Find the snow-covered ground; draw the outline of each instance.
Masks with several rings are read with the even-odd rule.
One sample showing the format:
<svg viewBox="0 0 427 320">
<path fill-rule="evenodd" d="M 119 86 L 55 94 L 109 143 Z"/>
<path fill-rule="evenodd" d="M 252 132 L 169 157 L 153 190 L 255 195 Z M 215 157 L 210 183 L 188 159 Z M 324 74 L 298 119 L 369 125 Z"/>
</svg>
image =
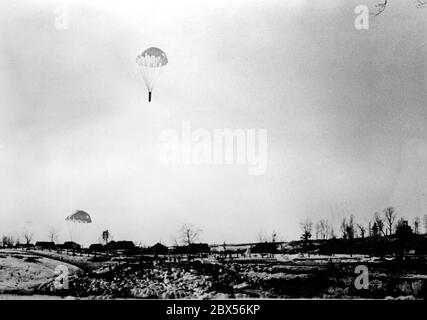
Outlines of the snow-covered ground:
<svg viewBox="0 0 427 320">
<path fill-rule="evenodd" d="M 7 294 L 0 294 L 0 300 L 75 300 L 78 298 L 74 297 L 68 296 L 62 297 L 64 296 L 44 295 L 27 295 Z"/>
<path fill-rule="evenodd" d="M 30 293 L 40 285 L 55 278 L 55 270 L 59 265 L 63 265 L 68 268 L 69 275 L 73 274 L 79 270 L 79 268 L 63 262 L 39 256 L 19 250 L 0 250 L 0 298 L 3 294 L 12 293 Z"/>
</svg>

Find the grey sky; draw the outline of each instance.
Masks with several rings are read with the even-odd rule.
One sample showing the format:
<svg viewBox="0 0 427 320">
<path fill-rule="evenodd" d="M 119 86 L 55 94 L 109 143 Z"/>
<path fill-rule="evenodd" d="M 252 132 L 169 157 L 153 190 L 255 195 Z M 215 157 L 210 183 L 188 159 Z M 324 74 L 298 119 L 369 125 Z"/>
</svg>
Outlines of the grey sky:
<svg viewBox="0 0 427 320">
<path fill-rule="evenodd" d="M 262 1 L 208 1 L 203 4 L 199 1 L 119 1 L 69 2 L 69 30 L 57 30 L 54 26 L 56 1 L 2 1 L 0 5 L 0 164 L 0 233 L 21 233 L 24 228 L 32 229 L 38 239 L 47 238 L 47 231 L 52 225 L 61 230 L 61 240 L 67 240 L 64 218 L 78 208 L 90 212 L 94 222 L 81 236 L 88 242 L 96 241 L 101 230 L 109 228 L 115 239 L 128 239 L 149 244 L 158 240 L 170 244 L 182 223 L 190 222 L 204 229 L 201 240 L 212 242 L 254 241 L 261 230 L 268 233 L 276 229 L 283 240 L 299 238 L 299 221 L 304 218 L 327 218 L 337 224 L 342 214 L 354 212 L 357 220 L 364 221 L 386 206 L 395 206 L 399 214 L 409 219 L 427 213 L 427 194 L 426 27 L 427 9 L 416 9 L 411 1 L 393 1 L 381 15 L 370 20 L 370 29 L 361 31 L 354 29 L 354 8 L 364 1 Z M 158 159 L 158 137 L 164 128 L 178 128 L 188 119 L 194 128 L 268 129 L 268 169 L 264 176 L 248 176 L 245 166 L 163 166 Z M 155 45 L 167 53 L 169 61 L 153 93 L 153 102 L 148 104 L 144 85 L 137 72 L 135 58 L 138 51 Z M 375 1 L 367 0 L 366 4 L 372 8 Z"/>
</svg>

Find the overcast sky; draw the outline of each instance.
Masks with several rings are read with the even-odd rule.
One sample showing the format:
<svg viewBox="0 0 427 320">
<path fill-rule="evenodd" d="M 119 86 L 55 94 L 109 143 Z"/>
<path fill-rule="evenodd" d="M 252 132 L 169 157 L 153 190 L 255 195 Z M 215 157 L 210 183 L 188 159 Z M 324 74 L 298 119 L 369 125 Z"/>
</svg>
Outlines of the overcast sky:
<svg viewBox="0 0 427 320">
<path fill-rule="evenodd" d="M 80 242 L 96 242 L 102 230 L 109 229 L 115 240 L 127 239 L 148 244 L 158 241 L 171 245 L 181 225 L 189 221 L 203 230 L 200 240 L 212 243 L 256 241 L 259 231 L 269 234 L 275 229 L 283 240 L 297 239 L 300 235 L 299 222 L 305 218 L 327 218 L 338 226 L 341 216 L 354 213 L 358 221 L 367 222 L 374 212 L 392 206 L 409 220 L 427 213 L 427 174 L 426 45 L 427 9 L 416 9 L 411 1 L 393 0 L 379 17 L 371 17 L 369 30 L 355 30 L 353 9 L 364 1 L 202 1 L 69 1 L 69 29 L 55 29 L 56 1 L 9 1 L 0 2 L 0 234 L 21 234 L 25 228 L 34 232 L 36 240 L 46 240 L 49 227 L 60 229 L 60 241 L 69 240 L 64 218 L 79 208 L 92 215 L 93 223 L 82 231 Z M 182 121 L 190 121 L 193 128 L 268 129 L 268 166 L 265 175 L 249 176 L 245 166 L 165 166 L 158 160 L 159 136 L 166 127 L 180 129 Z M 152 46 L 162 48 L 170 58 L 153 92 L 153 100 L 149 105 L 145 87 L 136 67 L 135 56 L 141 50 Z M 365 0 L 372 9 L 375 1 Z"/>
</svg>

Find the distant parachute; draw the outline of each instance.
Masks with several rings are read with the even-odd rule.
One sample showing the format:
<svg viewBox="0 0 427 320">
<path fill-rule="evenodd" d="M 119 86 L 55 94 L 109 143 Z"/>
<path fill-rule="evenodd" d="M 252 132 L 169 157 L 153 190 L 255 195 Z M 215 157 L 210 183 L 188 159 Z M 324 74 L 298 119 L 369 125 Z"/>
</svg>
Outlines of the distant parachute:
<svg viewBox="0 0 427 320">
<path fill-rule="evenodd" d="M 155 47 L 151 47 L 139 53 L 136 58 L 136 62 L 143 77 L 148 91 L 149 92 L 148 101 L 151 102 L 151 96 L 154 86 L 158 79 L 160 75 L 162 68 L 168 63 L 168 59 L 165 53 L 160 49 Z"/>
<path fill-rule="evenodd" d="M 79 210 L 74 213 L 70 215 L 66 218 L 67 221 L 79 223 L 91 223 L 92 221 L 90 215 L 84 211 L 80 210 Z"/>
<path fill-rule="evenodd" d="M 70 240 L 72 241 L 76 241 L 82 240 L 80 234 L 81 236 L 82 231 L 88 226 L 84 227 L 82 226 L 93 222 L 90 216 L 87 212 L 80 210 L 79 210 L 74 213 L 66 217 L 67 227 L 68 230 L 70 235 Z"/>
</svg>

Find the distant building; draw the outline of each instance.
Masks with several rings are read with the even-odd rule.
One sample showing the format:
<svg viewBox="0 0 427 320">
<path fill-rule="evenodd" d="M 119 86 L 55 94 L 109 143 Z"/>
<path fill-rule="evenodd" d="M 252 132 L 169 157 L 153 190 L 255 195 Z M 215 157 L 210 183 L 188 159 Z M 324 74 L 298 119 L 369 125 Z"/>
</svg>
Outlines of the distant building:
<svg viewBox="0 0 427 320">
<path fill-rule="evenodd" d="M 135 249 L 135 246 L 133 242 L 131 241 L 110 241 L 109 243 L 105 245 L 105 249 L 109 251 L 131 251 Z"/>
<path fill-rule="evenodd" d="M 189 254 L 187 253 L 194 254 L 208 254 L 212 251 L 207 243 L 191 243 L 190 246 L 177 246 L 173 247 L 172 252 L 172 253 L 177 254 Z"/>
<path fill-rule="evenodd" d="M 113 240 L 111 240 L 111 241 L 107 243 L 104 247 L 104 249 L 108 251 L 113 250 L 114 247 L 116 242 Z"/>
<path fill-rule="evenodd" d="M 274 242 L 263 242 L 255 244 L 251 249 L 251 252 L 254 253 L 277 253 L 278 251 L 278 244 Z"/>
<path fill-rule="evenodd" d="M 151 247 L 147 249 L 147 253 L 150 254 L 159 255 L 163 255 L 168 254 L 169 250 L 168 247 L 167 247 L 160 243 L 157 243 Z"/>
<path fill-rule="evenodd" d="M 82 246 L 72 241 L 67 241 L 62 244 L 61 248 L 67 250 L 79 250 L 81 247 Z"/>
<path fill-rule="evenodd" d="M 93 251 L 100 252 L 104 251 L 104 246 L 102 244 L 98 243 L 94 244 L 92 244 L 89 246 L 89 250 Z"/>
<path fill-rule="evenodd" d="M 54 242 L 44 241 L 39 241 L 35 243 L 35 248 L 38 250 L 45 250 L 47 249 L 52 250 L 56 249 L 56 246 Z"/>
<path fill-rule="evenodd" d="M 195 254 L 204 253 L 209 254 L 210 252 L 210 248 L 208 244 L 206 243 L 191 243 L 189 247 L 190 251 L 190 253 Z"/>
<path fill-rule="evenodd" d="M 397 225 L 395 235 L 399 238 L 404 238 L 409 237 L 411 236 L 413 232 L 411 227 L 408 225 L 408 221 L 407 220 L 403 220 Z"/>
</svg>

